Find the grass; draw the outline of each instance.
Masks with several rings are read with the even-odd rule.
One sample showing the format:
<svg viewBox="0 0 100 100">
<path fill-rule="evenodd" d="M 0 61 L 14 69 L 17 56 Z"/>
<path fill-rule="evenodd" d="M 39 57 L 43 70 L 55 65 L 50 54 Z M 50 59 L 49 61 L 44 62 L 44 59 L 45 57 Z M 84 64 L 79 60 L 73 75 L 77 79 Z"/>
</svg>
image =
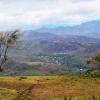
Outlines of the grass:
<svg viewBox="0 0 100 100">
<path fill-rule="evenodd" d="M 97 78 L 79 76 L 67 75 L 55 75 L 53 76 L 18 76 L 12 77 L 10 76 L 0 77 L 0 88 L 5 88 L 5 89 L 9 88 L 12 91 L 18 91 L 27 90 L 31 85 L 31 91 L 30 96 L 34 98 L 37 100 L 40 98 L 46 98 L 43 100 L 64 100 L 65 97 L 69 98 L 70 97 L 74 98 L 71 100 L 90 100 L 88 99 L 92 100 L 93 96 L 96 96 L 97 100 L 100 100 L 100 95 L 99 97 L 100 89 L 100 78 L 97 77 Z M 3 94 L 5 94 L 9 91 L 3 90 L 7 92 Z M 1 93 L 0 91 L 0 95 L 4 95 Z M 1 92 L 2 90 L 2 89 L 0 90 Z M 9 100 L 8 98 L 7 100 Z"/>
<path fill-rule="evenodd" d="M 44 63 L 40 61 L 34 61 L 32 62 L 25 62 L 26 64 L 31 65 L 43 65 Z"/>
<path fill-rule="evenodd" d="M 93 97 L 94 96 L 89 95 L 79 95 L 75 96 L 47 96 L 43 99 L 45 100 L 94 100 Z M 96 98 L 96 100 L 100 100 L 100 96 L 98 95 L 95 96 Z M 71 98 L 72 99 L 70 99 L 70 98 Z"/>
<path fill-rule="evenodd" d="M 0 100 L 14 100 L 17 94 L 17 91 L 12 89 L 0 88 Z"/>
</svg>

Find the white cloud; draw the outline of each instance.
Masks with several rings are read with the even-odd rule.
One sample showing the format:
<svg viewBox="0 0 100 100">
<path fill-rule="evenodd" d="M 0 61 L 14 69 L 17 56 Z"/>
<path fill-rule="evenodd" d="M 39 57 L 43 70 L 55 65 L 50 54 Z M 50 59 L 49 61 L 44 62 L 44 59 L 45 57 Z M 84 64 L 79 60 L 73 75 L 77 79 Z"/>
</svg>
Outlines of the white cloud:
<svg viewBox="0 0 100 100">
<path fill-rule="evenodd" d="M 57 25 L 62 24 L 76 24 L 87 21 L 96 19 L 100 19 L 100 0 L 0 0 L 0 23 L 7 23 L 9 25 L 20 25 L 18 24 L 26 25 L 28 24 L 40 26 L 41 25 L 50 24 L 54 25 L 53 24 Z"/>
</svg>

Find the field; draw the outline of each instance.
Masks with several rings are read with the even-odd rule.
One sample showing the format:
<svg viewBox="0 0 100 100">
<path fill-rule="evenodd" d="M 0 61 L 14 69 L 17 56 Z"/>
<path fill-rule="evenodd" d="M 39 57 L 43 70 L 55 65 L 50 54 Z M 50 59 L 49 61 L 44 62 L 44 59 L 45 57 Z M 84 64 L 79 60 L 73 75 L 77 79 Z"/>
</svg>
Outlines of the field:
<svg viewBox="0 0 100 100">
<path fill-rule="evenodd" d="M 100 79 L 98 78 L 94 78 L 79 76 L 80 75 L 75 76 L 71 75 L 57 75 L 53 76 L 10 76 L 0 77 L 0 100 L 100 100 Z"/>
</svg>

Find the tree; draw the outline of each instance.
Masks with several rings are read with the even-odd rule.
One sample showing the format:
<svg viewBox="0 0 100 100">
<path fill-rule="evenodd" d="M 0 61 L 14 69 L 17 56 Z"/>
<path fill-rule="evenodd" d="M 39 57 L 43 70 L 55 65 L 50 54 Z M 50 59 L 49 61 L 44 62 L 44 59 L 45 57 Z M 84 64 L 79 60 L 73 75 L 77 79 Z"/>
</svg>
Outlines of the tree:
<svg viewBox="0 0 100 100">
<path fill-rule="evenodd" d="M 90 67 L 93 69 L 100 69 L 100 53 L 99 53 L 97 54 L 96 54 L 92 57 L 87 59 L 85 63 Z"/>
<path fill-rule="evenodd" d="M 10 32 L 4 32 L 6 33 L 2 32 L 4 33 L 0 33 L 0 70 L 2 73 L 3 69 L 4 68 L 2 68 L 4 64 L 5 64 L 8 59 L 8 49 L 11 48 L 12 48 L 12 47 L 15 43 L 18 37 L 18 32 L 19 34 L 18 30 L 17 30 Z"/>
</svg>

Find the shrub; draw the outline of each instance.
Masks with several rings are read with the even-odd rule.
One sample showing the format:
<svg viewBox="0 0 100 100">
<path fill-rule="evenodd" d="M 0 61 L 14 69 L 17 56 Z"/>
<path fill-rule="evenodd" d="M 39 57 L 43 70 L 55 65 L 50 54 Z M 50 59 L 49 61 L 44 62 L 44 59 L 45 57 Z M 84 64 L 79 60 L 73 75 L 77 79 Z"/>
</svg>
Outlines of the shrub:
<svg viewBox="0 0 100 100">
<path fill-rule="evenodd" d="M 98 70 L 90 70 L 88 71 L 87 71 L 84 75 L 88 77 L 100 77 L 100 71 Z"/>
<path fill-rule="evenodd" d="M 28 78 L 24 76 L 20 76 L 22 77 L 19 77 L 19 80 L 27 79 Z"/>
<path fill-rule="evenodd" d="M 22 100 L 29 100 L 31 99 L 27 96 L 25 96 L 20 99 Z"/>
<path fill-rule="evenodd" d="M 95 60 L 99 62 L 100 62 L 100 54 L 99 54 L 95 56 Z"/>
<path fill-rule="evenodd" d="M 87 64 L 91 64 L 91 60 L 87 60 L 86 63 Z"/>
</svg>

